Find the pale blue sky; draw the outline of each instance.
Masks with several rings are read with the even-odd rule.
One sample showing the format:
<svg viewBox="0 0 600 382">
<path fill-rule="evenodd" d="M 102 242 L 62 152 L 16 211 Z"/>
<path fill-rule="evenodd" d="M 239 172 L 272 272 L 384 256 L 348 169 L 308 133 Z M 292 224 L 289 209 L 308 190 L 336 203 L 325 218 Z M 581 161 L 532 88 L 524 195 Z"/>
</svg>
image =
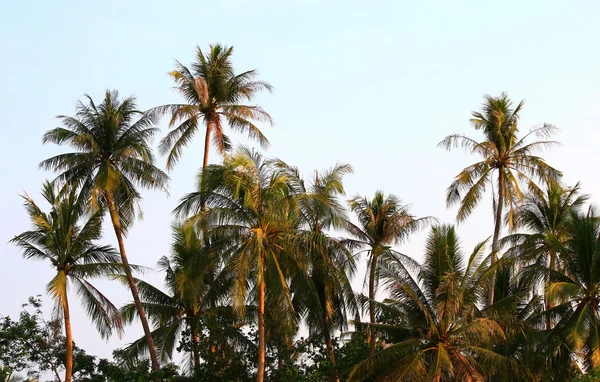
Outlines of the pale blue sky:
<svg viewBox="0 0 600 382">
<path fill-rule="evenodd" d="M 29 226 L 18 195 L 24 191 L 37 198 L 42 179 L 53 176 L 37 169 L 37 163 L 62 149 L 41 145 L 42 133 L 57 126 L 56 114 L 73 114 L 76 101 L 86 93 L 99 100 L 106 88 L 117 88 L 123 95 L 136 94 L 141 109 L 179 100 L 166 73 L 172 69 L 175 58 L 189 65 L 197 43 L 204 48 L 215 41 L 235 46 L 234 64 L 239 71 L 258 67 L 262 78 L 276 86 L 274 95 L 263 94 L 257 101 L 275 117 L 276 127 L 264 129 L 272 144 L 266 155 L 279 157 L 307 172 L 339 162 L 351 162 L 356 172 L 345 181 L 348 194 L 372 195 L 377 188 L 394 193 L 413 205 L 415 214 L 436 216 L 445 222 L 453 222 L 455 211 L 445 209 L 444 192 L 454 176 L 474 158 L 436 148 L 436 144 L 448 134 L 460 131 L 479 138 L 468 123 L 471 111 L 478 109 L 484 93 L 496 95 L 505 90 L 514 100 L 527 99 L 522 116 L 522 131 L 544 121 L 562 128 L 558 138 L 564 146 L 544 155 L 550 163 L 564 171 L 567 184 L 582 181 L 583 189 L 597 202 L 600 188 L 597 170 L 600 120 L 600 52 L 598 48 L 600 3 L 596 1 L 453 1 L 247 1 L 241 0 L 217 1 L 29 1 L 3 0 L 0 4 L 0 111 L 3 148 L 1 154 L 3 181 L 0 190 L 0 314 L 16 314 L 28 296 L 43 293 L 52 272 L 47 264 L 23 261 L 17 249 L 5 243 Z M 136 225 L 126 242 L 132 262 L 151 266 L 168 251 L 171 211 L 180 197 L 192 189 L 202 156 L 201 142 L 196 140 L 172 174 L 171 197 L 155 193 L 144 193 L 145 219 Z M 80 308 L 75 308 L 74 341 L 93 354 L 108 357 L 113 349 L 141 335 L 138 324 L 131 327 L 125 340 L 101 341 Z M 458 228 L 467 249 L 492 233 L 491 197 L 467 222 Z M 119 304 L 129 300 L 129 291 L 106 280 L 98 285 Z M 425 235 L 418 235 L 402 249 L 419 259 Z M 163 275 L 147 275 L 148 280 L 160 284 Z M 112 232 L 107 230 L 106 242 L 113 243 Z M 360 288 L 362 274 L 353 283 Z"/>
</svg>

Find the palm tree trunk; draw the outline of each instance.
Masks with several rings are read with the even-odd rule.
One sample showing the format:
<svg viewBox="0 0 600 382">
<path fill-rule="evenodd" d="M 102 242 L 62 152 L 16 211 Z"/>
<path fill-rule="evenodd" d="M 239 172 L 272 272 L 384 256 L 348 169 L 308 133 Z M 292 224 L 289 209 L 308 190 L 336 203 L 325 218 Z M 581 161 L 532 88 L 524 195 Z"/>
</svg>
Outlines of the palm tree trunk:
<svg viewBox="0 0 600 382">
<path fill-rule="evenodd" d="M 203 170 L 205 170 L 208 165 L 209 156 L 210 142 L 211 133 L 212 121 L 208 120 L 210 121 L 207 121 L 206 129 L 204 146 L 203 163 Z"/>
<path fill-rule="evenodd" d="M 156 348 L 151 333 L 147 318 L 139 296 L 139 293 L 131 272 L 125 249 L 121 226 L 116 206 L 109 192 L 105 192 L 104 195 L 108 205 L 112 223 L 117 239 L 122 262 L 129 286 L 144 332 L 150 356 L 153 371 L 160 370 L 160 365 L 157 357 Z"/>
<path fill-rule="evenodd" d="M 505 186 L 504 175 L 502 169 L 500 169 L 498 175 L 498 200 L 495 219 L 495 225 L 492 246 L 491 260 L 490 265 L 496 264 L 499 247 L 499 241 L 500 231 L 502 220 L 502 213 L 504 201 L 504 184 Z M 488 305 L 494 304 L 495 271 L 488 292 Z"/>
<path fill-rule="evenodd" d="M 205 172 L 208 165 L 210 145 L 211 129 L 212 123 L 209 118 L 206 125 L 206 129 L 204 146 L 203 161 L 202 173 L 201 184 L 201 201 L 200 199 L 201 210 L 202 214 L 205 210 L 205 197 L 204 193 L 205 189 L 204 185 L 205 179 Z"/>
<path fill-rule="evenodd" d="M 279 342 L 277 345 L 277 370 L 279 370 L 280 371 L 284 369 L 284 356 L 283 351 L 284 353 L 283 346 L 284 346 L 279 340 Z"/>
<path fill-rule="evenodd" d="M 324 278 L 326 273 L 323 268 L 324 268 L 323 261 L 317 261 L 313 267 L 313 275 L 318 275 L 317 279 L 314 281 L 318 293 L 318 297 L 321 305 L 323 324 L 323 334 L 326 346 L 327 353 L 332 365 L 331 381 L 340 382 L 336 364 L 330 330 L 330 321 L 327 312 L 327 292 L 324 283 L 321 279 Z M 315 232 L 319 232 L 319 226 L 318 219 L 316 219 L 315 227 Z"/>
<path fill-rule="evenodd" d="M 544 294 L 545 298 L 545 310 L 547 311 L 554 307 L 554 301 L 549 298 L 546 293 L 547 288 L 550 284 L 552 280 L 551 281 L 551 276 L 549 272 L 545 276 Z M 556 254 L 554 250 L 550 250 L 550 258 L 549 267 L 551 271 L 554 271 L 556 267 Z M 549 314 L 546 320 L 546 329 L 549 330 L 553 328 L 552 316 Z"/>
<path fill-rule="evenodd" d="M 373 325 L 375 324 L 375 306 L 373 302 L 375 298 L 375 276 L 377 260 L 377 256 L 375 253 L 371 252 L 372 257 L 370 266 L 369 287 L 369 304 L 370 324 Z M 369 343 L 369 358 L 373 357 L 375 350 L 375 338 L 376 334 L 375 329 L 372 325 L 369 329 L 368 341 Z"/>
<path fill-rule="evenodd" d="M 337 369 L 333 347 L 328 320 L 325 312 L 324 314 L 324 334 L 327 351 L 329 357 L 332 364 L 332 374 L 331 379 L 336 382 L 340 382 L 339 375 Z"/>
<path fill-rule="evenodd" d="M 191 323 L 192 329 L 192 344 L 193 348 L 194 368 L 196 372 L 198 372 L 200 368 L 200 362 L 199 341 L 199 332 L 197 323 L 193 322 Z"/>
<path fill-rule="evenodd" d="M 73 344 L 72 335 L 69 306 L 67 294 L 65 292 L 63 303 L 63 309 L 66 341 L 65 348 L 66 355 L 65 364 L 65 382 L 72 382 L 73 362 Z"/>
<path fill-rule="evenodd" d="M 209 116 L 206 127 L 204 147 L 203 162 L 201 182 L 201 197 L 200 201 L 201 215 L 201 225 L 205 247 L 205 249 L 210 256 L 211 251 L 210 248 L 210 241 L 208 231 L 208 225 L 205 212 L 206 212 L 206 195 L 205 182 L 206 176 L 205 172 L 208 166 L 210 143 L 212 121 Z M 214 280 L 214 273 L 211 268 L 208 272 L 208 284 L 212 287 Z M 216 350 L 215 344 L 211 340 L 210 353 L 215 354 Z M 209 365 L 212 365 L 214 359 L 211 355 L 207 361 Z M 210 301 L 211 308 L 215 307 L 215 301 Z"/>
<path fill-rule="evenodd" d="M 259 339 L 258 348 L 258 354 L 257 375 L 256 382 L 264 382 L 265 364 L 265 353 L 266 347 L 264 313 L 265 315 L 265 282 L 264 278 L 265 262 L 264 254 L 261 252 L 259 262 L 259 280 L 258 316 L 258 335 Z"/>
</svg>

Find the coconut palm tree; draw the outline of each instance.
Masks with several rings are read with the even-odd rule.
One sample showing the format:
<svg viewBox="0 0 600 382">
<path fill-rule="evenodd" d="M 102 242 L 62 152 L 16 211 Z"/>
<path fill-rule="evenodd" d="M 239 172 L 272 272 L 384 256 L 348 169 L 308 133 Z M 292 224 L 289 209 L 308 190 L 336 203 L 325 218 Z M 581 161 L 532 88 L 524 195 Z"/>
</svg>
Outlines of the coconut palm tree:
<svg viewBox="0 0 600 382">
<path fill-rule="evenodd" d="M 511 374 L 497 373 L 490 381 L 502 381 L 511 380 L 515 382 L 520 381 L 564 381 L 571 380 L 573 376 L 580 373 L 580 369 L 572 352 L 569 345 L 564 342 L 564 338 L 554 335 L 550 330 L 544 330 L 547 326 L 543 295 L 537 293 L 537 279 L 519 271 L 519 262 L 509 256 L 505 256 L 495 264 L 503 263 L 508 266 L 498 267 L 496 275 L 495 301 L 493 305 L 485 307 L 483 311 L 488 317 L 493 319 L 500 324 L 506 337 L 506 341 L 493 347 L 493 350 L 508 358 L 520 367 L 507 370 Z"/>
<path fill-rule="evenodd" d="M 102 211 L 98 211 L 88 217 L 83 206 L 76 193 L 76 187 L 68 186 L 59 191 L 54 185 L 47 182 L 43 185 L 42 196 L 50 204 L 51 210 L 46 214 L 28 195 L 24 196 L 26 210 L 33 225 L 32 229 L 14 237 L 11 242 L 23 250 L 23 257 L 27 259 L 49 261 L 56 272 L 47 285 L 47 290 L 55 302 L 55 310 L 63 319 L 66 339 L 65 350 L 65 382 L 72 382 L 73 366 L 73 342 L 68 291 L 70 285 L 74 286 L 87 312 L 103 338 L 108 338 L 115 330 L 121 334 L 122 325 L 118 310 L 103 294 L 90 283 L 89 279 L 116 273 L 122 270 L 118 254 L 112 247 L 94 244 L 101 236 Z"/>
<path fill-rule="evenodd" d="M 562 173 L 548 165 L 541 157 L 532 154 L 537 150 L 552 147 L 558 143 L 547 139 L 557 130 L 553 125 L 545 124 L 533 129 L 522 137 L 518 137 L 520 113 L 524 104 L 522 100 L 515 108 L 506 94 L 502 93 L 499 97 L 485 96 L 481 112 L 473 112 L 471 122 L 476 130 L 483 131 L 484 139 L 480 142 L 461 134 L 448 135 L 439 145 L 448 150 L 460 146 L 481 157 L 480 161 L 465 168 L 458 174 L 447 190 L 446 202 L 449 207 L 459 203 L 457 221 L 462 222 L 470 215 L 482 199 L 488 187 L 492 188 L 494 217 L 494 231 L 492 243 L 492 263 L 497 259 L 504 206 L 508 209 L 507 220 L 509 227 L 514 226 L 515 206 L 525 198 L 521 186 L 526 185 L 531 192 L 538 194 L 542 193 L 534 181 L 539 180 L 557 179 Z M 492 283 L 488 293 L 488 303 L 492 305 L 494 297 Z M 527 142 L 531 136 L 543 137 L 541 141 Z"/>
<path fill-rule="evenodd" d="M 494 319 L 487 317 L 478 309 L 490 279 L 489 258 L 484 259 L 482 253 L 486 242 L 479 243 L 465 263 L 453 226 L 434 226 L 427 240 L 424 264 L 418 264 L 408 256 L 387 252 L 379 265 L 380 274 L 391 297 L 378 305 L 379 310 L 395 313 L 398 318 L 397 324 L 378 325 L 380 330 L 395 330 L 404 334 L 397 342 L 389 344 L 373 356 L 355 366 L 349 377 L 348 381 L 357 381 L 373 376 L 382 381 L 483 381 L 496 371 L 509 366 L 507 359 L 489 348 L 505 340 L 503 329 Z"/>
<path fill-rule="evenodd" d="M 243 147 L 233 154 L 225 156 L 223 165 L 211 165 L 199 175 L 198 191 L 187 195 L 176 210 L 178 214 L 185 216 L 201 214 L 204 199 L 207 207 L 206 217 L 211 238 L 216 242 L 227 240 L 230 244 L 223 252 L 227 262 L 226 267 L 234 274 L 231 291 L 233 307 L 238 314 L 243 315 L 246 307 L 246 301 L 250 294 L 257 304 L 258 346 L 257 381 L 263 382 L 265 374 L 265 350 L 266 346 L 265 325 L 265 299 L 268 294 L 274 296 L 272 300 L 282 301 L 277 306 L 288 311 L 291 319 L 296 319 L 288 283 L 290 277 L 305 270 L 303 257 L 295 250 L 296 232 L 300 220 L 296 194 L 290 184 L 289 175 L 277 168 L 272 161 L 267 161 L 260 154 Z"/>
<path fill-rule="evenodd" d="M 288 287 L 290 294 L 294 296 L 292 300 L 292 307 L 295 311 L 291 311 L 287 296 L 281 293 L 275 288 L 266 287 L 265 302 L 265 311 L 269 313 L 265 315 L 265 337 L 266 347 L 265 358 L 266 368 L 271 370 L 268 380 L 287 380 L 286 369 L 296 361 L 299 353 L 294 350 L 294 338 L 298 335 L 300 330 L 299 321 L 303 307 L 297 303 L 296 294 L 300 288 L 296 285 L 298 281 L 292 279 L 288 281 Z M 300 293 L 305 292 L 303 289 Z"/>
<path fill-rule="evenodd" d="M 339 195 L 344 195 L 343 176 L 352 172 L 350 165 L 338 164 L 322 173 L 316 172 L 307 187 L 297 169 L 283 164 L 282 166 L 297 183 L 295 187 L 300 193 L 299 204 L 304 221 L 299 235 L 305 240 L 303 244 L 304 251 L 309 255 L 309 285 L 297 290 L 295 300 L 301 300 L 300 304 L 307 313 L 307 324 L 312 334 L 323 335 L 328 355 L 332 365 L 332 380 L 339 381 L 331 335 L 334 329 L 344 330 L 347 326 L 348 315 L 355 315 L 358 310 L 349 278 L 356 270 L 355 262 L 350 252 L 341 241 L 330 237 L 326 231 L 335 228 L 343 228 L 348 222 L 343 206 L 338 199 Z M 300 285 L 305 279 L 299 278 Z"/>
<path fill-rule="evenodd" d="M 371 324 L 375 324 L 375 308 L 374 304 L 379 276 L 378 271 L 378 264 L 381 257 L 386 254 L 396 253 L 391 247 L 408 239 L 409 235 L 419 230 L 432 219 L 428 217 L 422 218 L 417 218 L 409 212 L 409 205 L 403 205 L 400 199 L 393 195 L 385 196 L 382 191 L 377 191 L 373 199 L 369 200 L 365 197 L 357 196 L 350 200 L 350 208 L 357 216 L 360 225 L 346 224 L 346 229 L 353 239 L 347 242 L 354 246 L 364 248 L 359 253 L 368 253 L 368 268 L 365 283 L 368 282 L 369 315 Z M 370 356 L 372 357 L 375 351 L 376 333 L 375 327 L 371 326 L 368 337 L 370 348 Z"/>
<path fill-rule="evenodd" d="M 571 212 L 570 232 L 566 244 L 559 247 L 559 253 L 557 257 L 557 270 L 551 270 L 547 264 L 532 264 L 525 271 L 543 278 L 545 274 L 551 274 L 551 280 L 546 290 L 547 300 L 559 302 L 547 312 L 561 318 L 552 329 L 557 338 L 566 339 L 571 348 L 583 356 L 583 364 L 589 369 L 600 367 L 600 220 L 596 212 L 591 207 L 587 213 Z"/>
<path fill-rule="evenodd" d="M 149 350 L 153 371 L 160 368 L 150 329 L 129 264 L 124 243 L 124 237 L 133 222 L 141 195 L 136 187 L 166 190 L 168 175 L 153 165 L 154 159 L 149 140 L 159 131 L 154 125 L 156 115 L 143 113 L 136 109 L 135 97 L 120 99 L 117 91 L 106 91 L 104 101 L 98 105 L 86 94 L 87 103 L 78 102 L 76 116 L 58 116 L 64 126 L 46 132 L 42 142 L 71 146 L 76 152 L 61 154 L 41 162 L 40 167 L 60 173 L 55 180 L 57 183 L 79 184 L 81 199 L 89 203 L 93 209 L 108 208 L 128 282 L 144 331 Z"/>
<path fill-rule="evenodd" d="M 213 284 L 209 284 L 208 272 L 212 272 L 217 268 L 214 263 L 221 260 L 216 256 L 207 256 L 201 235 L 202 231 L 189 224 L 179 223 L 173 225 L 173 242 L 171 246 L 171 259 L 165 256 L 160 259 L 158 265 L 159 269 L 165 272 L 165 292 L 141 280 L 136 280 L 144 308 L 154 326 L 153 335 L 159 349 L 161 361 L 165 362 L 171 360 L 173 352 L 184 330 L 189 330 L 193 364 L 196 372 L 200 367 L 200 337 L 210 309 L 217 311 L 227 310 L 228 306 L 221 306 L 210 303 L 226 300 L 228 291 L 231 285 L 231 275 L 224 272 L 220 273 Z M 124 322 L 130 322 L 138 316 L 135 304 L 128 304 L 121 309 Z M 129 345 L 127 350 L 136 354 L 147 351 L 147 344 L 143 337 Z"/>
<path fill-rule="evenodd" d="M 565 246 L 570 234 L 572 212 L 578 212 L 588 199 L 588 195 L 580 195 L 580 187 L 578 182 L 573 188 L 567 188 L 554 181 L 549 181 L 543 195 L 529 194 L 522 205 L 517 208 L 514 227 L 515 230 L 521 228 L 527 231 L 523 233 L 514 233 L 506 237 L 501 241 L 501 245 L 508 244 L 512 245 L 507 254 L 520 261 L 522 265 L 528 265 L 534 263 L 547 265 L 551 271 L 557 271 L 559 248 Z M 546 299 L 545 303 L 546 309 L 552 309 L 554 302 Z M 550 282 L 548 273 L 545 278 L 545 290 Z M 553 325 L 550 318 L 546 321 L 548 329 Z"/>
<path fill-rule="evenodd" d="M 272 91 L 272 87 L 268 82 L 256 80 L 258 74 L 255 69 L 236 74 L 232 62 L 233 47 L 216 44 L 211 46 L 206 54 L 197 46 L 196 61 L 188 68 L 177 61 L 175 70 L 169 73 L 176 84 L 176 89 L 184 98 L 186 103 L 161 106 L 154 110 L 170 114 L 169 128 L 174 128 L 161 141 L 159 148 L 162 154 L 167 154 L 167 169 L 173 168 L 181 156 L 183 148 L 188 145 L 201 126 L 205 126 L 203 168 L 207 168 L 211 140 L 219 154 L 225 154 L 231 147 L 230 139 L 225 133 L 225 123 L 234 131 L 245 133 L 251 138 L 256 140 L 262 145 L 268 145 L 268 141 L 255 122 L 273 123 L 270 115 L 259 106 L 246 104 L 243 102 L 251 102 L 256 95 L 263 90 Z"/>
<path fill-rule="evenodd" d="M 180 158 L 184 147 L 188 145 L 201 127 L 205 128 L 203 163 L 203 171 L 208 165 L 210 145 L 211 141 L 220 154 L 224 154 L 231 149 L 230 139 L 225 133 L 226 123 L 232 131 L 245 133 L 265 147 L 269 142 L 255 123 L 260 122 L 272 123 L 271 116 L 259 106 L 249 104 L 258 93 L 264 90 L 271 92 L 273 87 L 268 83 L 256 79 L 258 71 L 251 70 L 236 74 L 234 70 L 232 60 L 233 48 L 216 44 L 211 46 L 206 54 L 197 46 L 196 61 L 189 68 L 177 61 L 175 70 L 169 73 L 176 84 L 176 89 L 184 98 L 186 103 L 160 106 L 152 110 L 160 114 L 170 114 L 169 128 L 174 128 L 160 141 L 159 150 L 162 154 L 167 154 L 167 169 L 172 169 Z M 210 251 L 209 233 L 204 232 L 205 247 Z M 204 201 L 201 201 L 202 206 L 204 211 Z"/>
</svg>

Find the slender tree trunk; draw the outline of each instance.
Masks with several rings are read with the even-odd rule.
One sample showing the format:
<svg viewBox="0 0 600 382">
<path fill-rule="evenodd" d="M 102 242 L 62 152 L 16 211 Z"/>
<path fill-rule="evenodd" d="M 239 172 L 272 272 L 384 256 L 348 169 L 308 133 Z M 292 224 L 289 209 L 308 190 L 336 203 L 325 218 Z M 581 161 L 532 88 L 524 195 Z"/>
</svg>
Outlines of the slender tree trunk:
<svg viewBox="0 0 600 382">
<path fill-rule="evenodd" d="M 208 165 L 209 156 L 210 142 L 212 123 L 210 120 L 207 122 L 206 129 L 204 146 L 203 165 L 203 170 L 205 170 Z"/>
<path fill-rule="evenodd" d="M 122 262 L 129 286 L 144 332 L 149 351 L 153 371 L 160 370 L 156 349 L 145 312 L 139 297 L 139 293 L 131 272 L 125 249 L 121 226 L 116 205 L 115 204 L 111 194 L 105 191 L 104 195 L 108 205 L 113 226 L 117 239 Z"/>
<path fill-rule="evenodd" d="M 500 168 L 498 175 L 498 200 L 495 219 L 495 225 L 492 245 L 492 249 L 491 260 L 490 265 L 494 265 L 498 259 L 499 241 L 500 232 L 502 221 L 502 215 L 504 200 L 504 189 L 505 183 L 503 170 Z M 488 304 L 490 305 L 494 303 L 495 277 L 496 272 L 494 272 L 488 293 Z"/>
<path fill-rule="evenodd" d="M 261 253 L 259 260 L 259 280 L 258 316 L 258 335 L 259 339 L 258 350 L 257 379 L 256 377 L 256 382 L 264 382 L 265 364 L 265 354 L 266 346 L 264 313 L 265 315 L 265 282 L 264 278 L 265 262 L 264 254 Z"/>
<path fill-rule="evenodd" d="M 324 313 L 324 334 L 327 351 L 329 357 L 332 364 L 332 373 L 331 380 L 336 382 L 340 382 L 339 376 L 336 363 L 332 340 L 331 338 L 329 325 L 326 313 Z"/>
<path fill-rule="evenodd" d="M 283 348 L 285 345 L 280 344 L 282 343 L 278 343 L 277 348 L 278 348 L 277 355 L 277 370 L 281 371 L 284 367 L 284 357 L 283 352 L 284 352 Z"/>
<path fill-rule="evenodd" d="M 325 267 L 321 258 L 318 259 L 320 260 L 313 265 L 313 277 L 315 274 L 317 278 L 314 282 L 318 292 L 318 297 L 321 305 L 323 324 L 323 334 L 326 346 L 327 353 L 332 365 L 332 371 L 330 377 L 331 381 L 340 382 L 335 357 L 331 335 L 330 320 L 327 311 L 327 293 L 324 281 L 321 281 L 326 277 Z M 320 232 L 319 222 L 317 217 L 315 225 L 315 232 L 318 233 Z M 316 179 L 318 185 L 318 176 Z"/>
<path fill-rule="evenodd" d="M 200 364 L 199 340 L 199 332 L 197 323 L 193 322 L 191 323 L 192 335 L 193 356 L 194 360 L 194 368 L 197 373 L 201 365 Z"/>
<path fill-rule="evenodd" d="M 63 306 L 64 316 L 65 334 L 66 340 L 65 349 L 66 353 L 65 368 L 65 382 L 72 382 L 73 364 L 73 343 L 71 325 L 69 305 L 67 294 L 65 293 L 64 297 Z"/>
<path fill-rule="evenodd" d="M 204 146 L 203 161 L 202 173 L 201 182 L 201 198 L 200 202 L 201 208 L 201 213 L 203 214 L 205 210 L 205 193 L 204 195 L 205 187 L 205 176 L 206 178 L 205 172 L 208 166 L 210 143 L 211 131 L 212 123 L 210 117 L 206 125 L 206 129 Z"/>
<path fill-rule="evenodd" d="M 375 350 L 375 342 L 376 333 L 375 328 L 371 325 L 375 325 L 375 307 L 374 303 L 375 297 L 375 281 L 376 273 L 377 255 L 372 251 L 371 253 L 372 257 L 370 266 L 369 287 L 369 306 L 370 322 L 371 326 L 369 329 L 368 341 L 369 343 L 369 357 L 373 357 Z"/>
<path fill-rule="evenodd" d="M 545 305 L 545 310 L 550 310 L 554 305 L 554 301 L 549 298 L 546 292 L 547 288 L 551 282 L 551 274 L 547 273 L 544 287 Z M 556 254 L 554 250 L 550 250 L 550 261 L 549 266 L 550 270 L 554 271 L 556 267 Z M 552 316 L 549 314 L 546 321 L 546 329 L 549 330 L 553 328 Z"/>
<path fill-rule="evenodd" d="M 205 185 L 206 173 L 205 173 L 209 163 L 209 157 L 211 130 L 214 123 L 211 117 L 208 117 L 206 127 L 203 158 L 202 174 L 200 188 L 201 193 L 200 204 L 200 217 L 201 227 L 203 234 L 203 239 L 205 246 L 205 250 L 209 256 L 213 256 L 211 250 L 211 246 L 208 229 L 208 223 L 206 215 L 206 187 Z M 215 280 L 213 267 L 211 265 L 211 268 L 208 272 L 207 281 L 210 286 L 213 286 Z M 211 344 L 209 350 L 211 354 L 216 353 L 216 344 L 211 340 Z M 209 357 L 207 361 L 208 365 L 213 365 L 214 357 Z M 215 309 L 215 302 L 210 300 L 210 307 Z M 211 337 L 209 333 L 209 339 Z"/>
<path fill-rule="evenodd" d="M 206 171 L 208 166 L 211 131 L 212 123 L 210 116 L 206 125 L 206 129 L 204 147 L 203 162 L 201 182 L 201 197 L 200 201 L 201 215 L 201 226 L 203 234 L 203 238 L 206 250 L 209 256 L 214 256 L 211 252 L 210 245 L 211 246 L 208 229 L 208 223 L 206 217 L 206 185 L 205 187 Z M 208 272 L 207 282 L 212 287 L 214 280 L 214 273 L 212 267 Z M 211 354 L 216 353 L 216 347 L 211 338 L 211 344 L 209 349 Z M 212 365 L 214 357 L 211 356 L 207 361 L 209 365 Z M 212 308 L 216 307 L 214 301 L 210 301 L 210 307 Z"/>
<path fill-rule="evenodd" d="M 205 184 L 206 174 L 205 172 L 208 166 L 209 155 L 210 145 L 211 129 L 212 123 L 210 119 L 209 119 L 206 126 L 206 130 L 204 147 L 203 162 L 201 182 L 201 197 L 200 201 L 201 213 L 201 225 L 203 233 L 203 237 L 206 248 L 206 250 L 210 252 L 210 241 L 208 235 L 208 226 L 205 214 L 206 210 L 206 194 L 205 196 L 206 189 Z M 214 279 L 212 270 L 208 272 L 209 284 L 212 286 Z M 214 307 L 214 303 L 211 302 L 211 306 Z"/>
</svg>

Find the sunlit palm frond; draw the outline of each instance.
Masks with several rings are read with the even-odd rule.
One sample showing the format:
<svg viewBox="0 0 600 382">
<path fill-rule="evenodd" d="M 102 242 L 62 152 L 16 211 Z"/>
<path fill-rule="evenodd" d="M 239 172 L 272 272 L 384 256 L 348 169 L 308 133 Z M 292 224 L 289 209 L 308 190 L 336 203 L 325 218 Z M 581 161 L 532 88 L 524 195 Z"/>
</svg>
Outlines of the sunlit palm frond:
<svg viewBox="0 0 600 382">
<path fill-rule="evenodd" d="M 381 312 L 387 311 L 388 323 L 384 325 L 376 324 L 384 332 L 391 331 L 395 326 L 403 335 L 402 339 L 388 346 L 354 367 L 349 380 L 361 380 L 372 376 L 377 380 L 419 381 L 424 380 L 464 380 L 483 381 L 495 375 L 505 375 L 510 368 L 510 359 L 496 351 L 494 347 L 504 343 L 506 336 L 503 328 L 496 318 L 501 311 L 501 303 L 495 308 L 494 313 L 479 309 L 488 285 L 489 262 L 483 259 L 482 249 L 486 242 L 478 244 L 469 259 L 463 257 L 453 226 L 434 226 L 427 240 L 425 259 L 422 265 L 416 264 L 409 257 L 387 254 L 380 264 L 380 276 L 384 279 L 390 298 L 382 303 L 372 303 L 371 306 L 378 306 Z"/>
</svg>

